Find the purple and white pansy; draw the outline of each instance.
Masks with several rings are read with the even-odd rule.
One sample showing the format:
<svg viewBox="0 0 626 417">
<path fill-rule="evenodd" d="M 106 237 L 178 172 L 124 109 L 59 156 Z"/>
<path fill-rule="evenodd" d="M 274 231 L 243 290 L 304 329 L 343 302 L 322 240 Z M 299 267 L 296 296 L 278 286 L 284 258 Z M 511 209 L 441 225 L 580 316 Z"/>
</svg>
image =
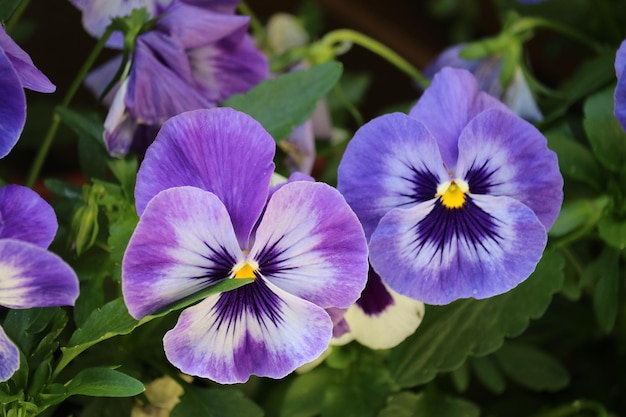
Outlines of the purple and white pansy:
<svg viewBox="0 0 626 417">
<path fill-rule="evenodd" d="M 431 85 L 408 115 L 398 113 L 388 114 L 372 120 L 359 129 L 348 146 L 339 168 L 338 188 L 361 220 L 368 238 L 371 265 L 389 287 L 401 294 L 429 304 L 445 304 L 460 298 L 486 298 L 508 291 L 523 281 L 534 271 L 547 242 L 547 232 L 557 217 L 563 197 L 562 188 L 563 183 L 555 154 L 547 148 L 547 141 L 535 127 L 514 114 L 496 99 L 480 91 L 473 75 L 465 70 L 444 68 L 434 78 Z"/>
<path fill-rule="evenodd" d="M 165 353 L 169 360 L 183 372 L 225 383 L 245 382 L 252 374 L 281 379 L 299 366 L 315 359 L 326 349 L 332 336 L 333 323 L 325 309 L 348 307 L 358 299 L 366 283 L 368 269 L 366 240 L 357 218 L 338 191 L 326 184 L 309 181 L 288 181 L 270 192 L 270 179 L 274 169 L 275 142 L 257 121 L 228 107 L 190 111 L 174 117 L 165 122 L 155 141 L 148 150 L 138 174 L 135 195 L 140 221 L 129 243 L 122 265 L 122 285 L 125 301 L 132 316 L 139 319 L 185 297 L 226 279 L 253 278 L 253 282 L 232 291 L 211 296 L 181 312 L 177 325 L 164 336 Z"/>
<path fill-rule="evenodd" d="M 0 24 L 0 97 L 3 97 L 0 101 L 0 158 L 7 155 L 17 142 L 24 127 L 26 116 L 26 100 L 24 88 L 43 93 L 49 93 L 54 92 L 56 88 L 44 74 L 36 68 L 28 54 L 16 44 L 6 32 L 4 27 Z"/>
<path fill-rule="evenodd" d="M 57 222 L 53 209 L 37 193 L 26 187 L 15 185 L 7 185 L 0 188 L 0 306 L 13 309 L 73 305 L 78 295 L 79 289 L 78 280 L 75 273 L 60 257 L 46 250 L 56 234 Z M 0 326 L 0 381 L 6 381 L 19 367 L 19 351 Z"/>
</svg>

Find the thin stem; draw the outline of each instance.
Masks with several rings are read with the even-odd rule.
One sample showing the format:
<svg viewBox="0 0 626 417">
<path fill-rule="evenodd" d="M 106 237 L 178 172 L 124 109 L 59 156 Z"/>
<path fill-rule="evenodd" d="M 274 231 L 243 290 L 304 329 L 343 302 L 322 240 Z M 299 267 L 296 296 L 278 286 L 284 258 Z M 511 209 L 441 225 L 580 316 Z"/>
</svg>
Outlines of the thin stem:
<svg viewBox="0 0 626 417">
<path fill-rule="evenodd" d="M 532 28 L 541 27 L 553 30 L 580 43 L 585 45 L 597 53 L 603 52 L 604 47 L 591 38 L 565 25 L 543 18 L 533 18 L 527 18 L 521 19 L 514 31 L 528 30 Z"/>
<path fill-rule="evenodd" d="M 237 8 L 239 12 L 250 17 L 250 26 L 254 34 L 262 45 L 267 48 L 272 48 L 268 41 L 267 36 L 265 29 L 263 25 L 257 17 L 252 10 L 246 3 L 242 1 L 238 4 Z"/>
<path fill-rule="evenodd" d="M 359 111 L 347 98 L 344 93 L 344 92 L 339 83 L 338 83 L 333 87 L 333 91 L 337 97 L 351 115 L 356 122 L 357 126 L 361 126 L 364 122 L 363 117 Z"/>
<path fill-rule="evenodd" d="M 35 184 L 61 121 L 59 114 L 55 111 L 51 123 L 33 163 L 28 177 L 25 185 L 32 188 Z M 61 107 L 67 107 L 89 71 L 102 50 L 113 31 L 113 28 L 109 27 L 100 39 L 88 57 L 69 88 L 61 103 Z"/>
<path fill-rule="evenodd" d="M 337 44 L 348 42 L 352 42 L 373 52 L 385 59 L 417 82 L 421 88 L 425 89 L 429 85 L 429 81 L 424 77 L 422 73 L 402 57 L 385 45 L 368 36 L 356 31 L 348 29 L 340 29 L 328 33 L 322 40 L 322 44 L 331 47 Z"/>
<path fill-rule="evenodd" d="M 20 19 L 22 15 L 27 8 L 31 0 L 22 0 L 16 8 L 9 19 L 7 23 L 5 28 L 7 33 L 11 33 L 14 28 Z"/>
</svg>

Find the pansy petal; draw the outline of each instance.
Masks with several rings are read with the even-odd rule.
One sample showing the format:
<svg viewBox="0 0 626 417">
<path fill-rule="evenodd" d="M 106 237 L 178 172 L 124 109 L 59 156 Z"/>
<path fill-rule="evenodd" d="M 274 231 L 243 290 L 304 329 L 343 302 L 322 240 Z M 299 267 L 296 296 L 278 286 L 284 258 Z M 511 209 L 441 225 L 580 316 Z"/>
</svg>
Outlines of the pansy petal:
<svg viewBox="0 0 626 417">
<path fill-rule="evenodd" d="M 401 113 L 394 113 L 379 117 L 367 123 L 359 129 L 348 145 L 338 169 L 338 189 L 344 196 L 361 221 L 367 237 L 373 232 L 382 216 L 390 210 L 397 207 L 407 207 L 434 198 L 438 184 L 449 179 L 449 175 L 443 162 L 436 140 L 428 131 L 423 124 Z"/>
<path fill-rule="evenodd" d="M 190 61 L 195 79 L 203 88 L 202 93 L 214 102 L 219 103 L 236 93 L 243 93 L 269 77 L 269 64 L 262 52 L 256 47 L 252 38 L 248 35 L 235 42 L 229 37 L 218 42 L 186 51 Z"/>
<path fill-rule="evenodd" d="M 157 30 L 165 32 L 183 42 L 182 46 L 186 49 L 193 49 L 211 42 L 215 42 L 236 33 L 238 42 L 246 33 L 250 18 L 246 16 L 216 12 L 210 7 L 190 4 L 180 1 L 174 1 L 167 9 L 165 14 L 157 21 Z"/>
<path fill-rule="evenodd" d="M 0 328 L 0 382 L 8 380 L 19 368 L 19 351 L 15 344 L 7 337 L 1 326 Z"/>
<path fill-rule="evenodd" d="M 421 323 L 424 313 L 424 306 L 422 302 L 399 294 L 385 286 L 378 275 L 371 270 L 368 283 L 359 300 L 346 311 L 344 318 L 348 325 L 352 337 L 361 344 L 373 349 L 388 349 L 396 346 L 413 333 Z"/>
<path fill-rule="evenodd" d="M 9 238 L 29 242 L 46 249 L 54 239 L 57 229 L 57 219 L 54 211 L 51 206 L 36 193 L 27 187 L 11 184 L 0 188 L 0 239 Z"/>
<path fill-rule="evenodd" d="M 399 293 L 428 304 L 446 304 L 460 298 L 486 298 L 506 292 L 525 280 L 533 271 L 542 255 L 547 239 L 546 230 L 530 208 L 511 198 L 474 195 L 468 198 L 461 209 L 447 209 L 438 199 L 407 209 L 396 209 L 388 213 L 381 221 L 370 242 L 370 259 L 373 267 L 387 285 Z"/>
<path fill-rule="evenodd" d="M 194 187 L 178 187 L 165 190 L 153 198 L 146 208 L 129 242 L 122 264 L 122 286 L 125 302 L 131 315 L 138 319 L 187 296 L 229 277 L 233 266 L 244 257 L 238 245 L 226 208 L 214 194 Z"/>
<path fill-rule="evenodd" d="M 54 92 L 57 88 L 50 81 L 33 63 L 30 57 L 22 48 L 18 46 L 6 32 L 4 28 L 0 24 L 0 50 L 4 50 L 4 52 L 13 66 L 23 88 L 25 88 L 39 92 L 46 93 Z M 6 96 L 2 95 L 3 101 Z M 6 79 L 2 77 L 1 79 Z"/>
<path fill-rule="evenodd" d="M 357 218 L 338 191 L 326 184 L 303 181 L 296 181 L 285 185 L 273 194 L 256 231 L 255 242 L 248 256 L 258 262 L 261 274 L 269 281 L 288 292 L 323 307 L 347 307 L 356 301 L 365 285 L 368 269 L 366 240 Z"/>
<path fill-rule="evenodd" d="M 209 297 L 197 305 L 183 311 L 175 328 L 164 336 L 165 353 L 169 360 L 184 373 L 211 379 L 220 383 L 246 382 L 251 375 L 279 378 L 284 377 L 301 365 L 317 358 L 327 347 L 332 334 L 332 322 L 327 313 L 321 308 L 286 292 L 259 277 L 252 283 L 231 291 Z"/>
<path fill-rule="evenodd" d="M 624 76 L 623 72 L 626 65 L 626 39 L 620 46 L 617 52 L 615 62 L 615 68 L 618 81 L 617 84 L 614 95 L 614 114 L 621 126 L 626 132 L 626 76 Z"/>
<path fill-rule="evenodd" d="M 563 198 L 563 180 L 560 173 L 556 154 L 547 148 L 547 140 L 533 125 L 510 113 L 497 110 L 488 110 L 474 118 L 463 131 L 459 140 L 459 159 L 456 175 L 467 180 L 470 193 L 512 197 L 532 209 L 543 224 L 547 230 L 551 227 L 559 212 Z"/>
<path fill-rule="evenodd" d="M 186 52 L 177 40 L 161 32 L 153 31 L 140 36 L 137 40 L 132 70 L 128 80 L 128 90 L 124 101 L 134 119 L 142 123 L 153 124 L 161 123 L 174 115 L 191 110 L 214 107 L 216 103 L 212 101 L 201 92 L 195 82 L 189 60 Z"/>
<path fill-rule="evenodd" d="M 271 175 L 274 169 L 273 159 L 275 150 L 275 142 L 257 121 L 245 114 L 229 108 L 218 108 L 192 111 L 171 118 L 164 124 L 153 144 L 149 149 L 138 173 L 135 193 L 137 210 L 140 215 L 151 198 L 162 190 L 173 187 L 189 185 L 204 189 L 217 195 L 227 208 L 242 248 L 246 248 L 249 234 L 265 206 Z"/>
<path fill-rule="evenodd" d="M 445 67 L 434 76 L 431 84 L 426 90 L 415 106 L 411 109 L 409 116 L 421 121 L 437 139 L 443 159 L 449 169 L 454 169 L 458 154 L 457 143 L 459 135 L 468 122 L 479 113 L 489 108 L 498 108 L 506 110 L 506 106 L 495 98 L 484 92 L 480 91 L 475 77 L 468 70 Z"/>
<path fill-rule="evenodd" d="M 9 308 L 23 308 L 73 305 L 78 295 L 78 280 L 73 270 L 59 256 L 33 244 L 12 239 L 0 239 L 0 305 Z"/>
<path fill-rule="evenodd" d="M 0 101 L 0 158 L 6 156 L 14 146 L 19 138 L 24 126 L 26 117 L 26 98 L 18 76 L 12 64 L 6 54 L 0 48 L 0 97 L 3 97 Z"/>
</svg>

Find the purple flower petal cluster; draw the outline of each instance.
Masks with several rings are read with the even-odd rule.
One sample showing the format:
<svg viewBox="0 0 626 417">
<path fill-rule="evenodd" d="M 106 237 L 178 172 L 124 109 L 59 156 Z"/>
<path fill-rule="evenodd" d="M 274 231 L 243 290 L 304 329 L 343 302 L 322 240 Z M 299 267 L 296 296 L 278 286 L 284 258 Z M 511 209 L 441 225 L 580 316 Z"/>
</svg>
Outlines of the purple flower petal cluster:
<svg viewBox="0 0 626 417">
<path fill-rule="evenodd" d="M 142 155 L 154 138 L 161 124 L 170 117 L 189 110 L 215 107 L 231 95 L 244 92 L 268 77 L 269 69 L 267 60 L 247 33 L 249 17 L 232 14 L 234 2 L 174 0 L 164 11 L 153 30 L 138 36 L 128 78 L 122 81 L 114 96 L 105 124 L 104 139 L 110 154 L 114 156 L 125 156 L 132 147 Z M 97 93 L 101 92 L 111 79 L 118 65 L 109 64 L 87 81 Z"/>
<path fill-rule="evenodd" d="M 503 94 L 502 85 L 499 78 L 503 63 L 501 57 L 494 56 L 478 60 L 468 60 L 460 57 L 461 51 L 465 48 L 466 44 L 459 44 L 446 49 L 425 69 L 424 73 L 427 77 L 431 78 L 444 67 L 449 67 L 469 70 L 478 80 L 479 89 L 503 101 L 511 110 L 521 117 L 532 122 L 541 121 L 543 116 L 537 105 L 521 68 L 517 68 L 512 81 Z"/>
<path fill-rule="evenodd" d="M 46 250 L 56 234 L 57 222 L 53 209 L 36 193 L 28 188 L 16 185 L 8 185 L 0 188 L 0 306 L 13 309 L 67 305 L 73 305 L 79 293 L 78 280 L 73 270 L 58 256 Z M 0 381 L 6 381 L 19 367 L 19 352 L 0 326 Z"/>
<path fill-rule="evenodd" d="M 395 113 L 376 118 L 359 129 L 349 144 L 339 167 L 338 188 L 361 220 L 368 238 L 371 264 L 382 279 L 394 291 L 429 304 L 445 304 L 460 298 L 486 298 L 508 291 L 523 281 L 532 273 L 541 257 L 547 241 L 547 232 L 557 217 L 563 197 L 563 181 L 555 154 L 547 148 L 547 141 L 536 128 L 514 114 L 496 99 L 479 90 L 475 77 L 466 70 L 444 68 L 434 78 L 431 85 L 408 115 Z"/>
<path fill-rule="evenodd" d="M 357 217 L 337 190 L 325 184 L 295 178 L 270 190 L 270 181 L 274 168 L 275 142 L 259 123 L 247 115 L 228 108 L 188 111 L 166 121 L 146 155 L 138 174 L 135 195 L 140 221 L 129 243 L 122 263 L 122 289 L 130 314 L 138 319 L 223 280 L 252 277 L 252 283 L 228 292 L 210 296 L 182 312 L 176 325 L 164 338 L 165 353 L 169 360 L 183 372 L 225 383 L 244 382 L 252 375 L 280 378 L 319 356 L 327 347 L 333 332 L 333 323 L 326 309 L 348 307 L 357 300 L 365 285 L 368 269 L 366 240 Z"/>
<path fill-rule="evenodd" d="M 56 88 L 43 73 L 36 68 L 28 54 L 17 45 L 6 32 L 0 24 L 0 97 L 3 97 L 0 101 L 0 158 L 6 156 L 15 145 L 24 127 L 26 116 L 26 99 L 23 88 L 45 93 L 54 92 Z"/>
<path fill-rule="evenodd" d="M 614 95 L 614 114 L 621 126 L 626 132 L 626 76 L 623 71 L 626 67 L 626 39 L 621 44 L 617 51 L 614 65 L 616 74 L 618 80 Z"/>
</svg>

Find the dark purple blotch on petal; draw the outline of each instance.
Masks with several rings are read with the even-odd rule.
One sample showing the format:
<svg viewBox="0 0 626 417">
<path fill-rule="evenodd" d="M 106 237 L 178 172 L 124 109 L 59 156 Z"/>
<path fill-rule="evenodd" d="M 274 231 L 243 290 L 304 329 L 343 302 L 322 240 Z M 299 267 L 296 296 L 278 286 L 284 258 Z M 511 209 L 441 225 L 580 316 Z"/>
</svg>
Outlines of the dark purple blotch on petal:
<svg viewBox="0 0 626 417">
<path fill-rule="evenodd" d="M 222 326 L 232 327 L 237 322 L 245 319 L 246 314 L 252 314 L 264 328 L 272 325 L 276 327 L 285 319 L 282 316 L 280 309 L 283 302 L 280 297 L 270 290 L 263 280 L 258 278 L 252 283 L 228 292 L 222 293 L 215 307 L 217 312 L 214 325 L 218 328 Z M 243 344 L 241 349 L 246 350 L 248 347 L 248 342 L 254 340 L 247 338 Z M 240 355 L 234 355 L 241 358 L 245 357 L 245 351 Z"/>
<path fill-rule="evenodd" d="M 416 256 L 418 256 L 422 248 L 429 244 L 433 244 L 437 248 L 436 252 L 442 257 L 454 238 L 465 241 L 476 249 L 480 246 L 488 251 L 484 241 L 491 240 L 497 242 L 502 239 L 498 232 L 497 220 L 480 208 L 467 195 L 465 203 L 461 208 L 454 209 L 446 208 L 440 200 L 436 201 L 431 212 L 417 224 L 413 233 L 415 234 Z"/>
<path fill-rule="evenodd" d="M 367 284 L 359 300 L 357 300 L 356 305 L 359 306 L 364 313 L 370 316 L 377 316 L 384 312 L 388 307 L 394 304 L 394 300 L 389 292 L 385 287 L 379 275 L 370 267 Z"/>
</svg>

